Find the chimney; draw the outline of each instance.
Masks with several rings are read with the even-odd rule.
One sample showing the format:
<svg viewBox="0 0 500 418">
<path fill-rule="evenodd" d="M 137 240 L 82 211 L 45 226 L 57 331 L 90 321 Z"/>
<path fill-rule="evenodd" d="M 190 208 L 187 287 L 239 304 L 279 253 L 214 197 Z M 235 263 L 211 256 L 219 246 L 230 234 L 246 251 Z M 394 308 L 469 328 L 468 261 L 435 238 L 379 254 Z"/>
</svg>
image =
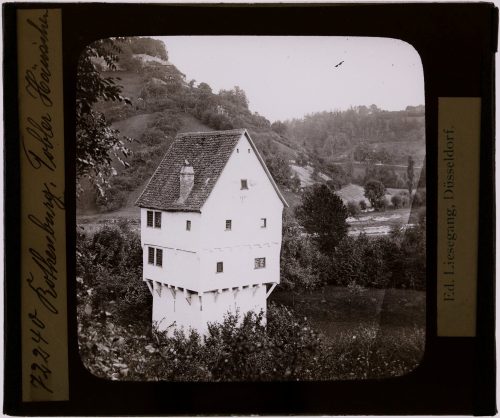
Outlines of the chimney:
<svg viewBox="0 0 500 418">
<path fill-rule="evenodd" d="M 185 160 L 184 164 L 181 169 L 180 174 L 180 182 L 179 197 L 178 202 L 182 204 L 186 200 L 190 193 L 193 187 L 194 183 L 194 172 L 193 168 L 187 160 Z"/>
</svg>

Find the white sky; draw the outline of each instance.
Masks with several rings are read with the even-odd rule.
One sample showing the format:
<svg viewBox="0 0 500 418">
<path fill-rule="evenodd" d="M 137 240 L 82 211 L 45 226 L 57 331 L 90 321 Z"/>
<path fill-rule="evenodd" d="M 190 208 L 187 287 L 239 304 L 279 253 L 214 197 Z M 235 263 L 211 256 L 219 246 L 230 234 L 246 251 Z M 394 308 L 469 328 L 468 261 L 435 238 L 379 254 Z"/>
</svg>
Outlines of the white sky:
<svg viewBox="0 0 500 418">
<path fill-rule="evenodd" d="M 272 121 L 301 117 L 311 112 L 347 109 L 351 106 L 376 104 L 380 108 L 388 110 L 402 110 L 408 105 L 424 104 L 424 88 L 423 71 L 419 55 L 412 46 L 400 40 L 385 38 L 335 37 L 283 37 L 261 36 L 174 36 L 170 37 L 159 37 L 166 45 L 170 61 L 191 80 L 208 83 L 214 92 L 224 89 L 229 89 L 237 85 L 245 91 L 250 103 L 250 109 L 259 113 Z M 338 68 L 333 67 L 344 60 Z"/>
</svg>

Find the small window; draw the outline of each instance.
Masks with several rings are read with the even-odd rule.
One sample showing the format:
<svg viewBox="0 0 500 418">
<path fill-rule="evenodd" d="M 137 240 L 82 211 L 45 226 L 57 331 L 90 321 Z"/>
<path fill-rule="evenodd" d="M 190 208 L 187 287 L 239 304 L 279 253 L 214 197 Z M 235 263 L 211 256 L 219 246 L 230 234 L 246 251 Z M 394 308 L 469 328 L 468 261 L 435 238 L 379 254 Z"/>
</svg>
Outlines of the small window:
<svg viewBox="0 0 500 418">
<path fill-rule="evenodd" d="M 247 179 L 241 179 L 241 188 L 242 190 L 247 189 L 248 189 L 248 186 Z"/>
<path fill-rule="evenodd" d="M 266 228 L 267 226 L 267 219 L 265 218 L 261 218 L 261 225 L 260 223 L 261 228 Z"/>
<path fill-rule="evenodd" d="M 232 228 L 232 220 L 227 220 L 226 219 L 225 224 L 226 231 L 230 231 Z"/>
<path fill-rule="evenodd" d="M 150 247 L 148 247 L 148 263 L 154 265 L 155 252 L 154 248 Z"/>
<path fill-rule="evenodd" d="M 155 212 L 154 215 L 154 220 L 155 228 L 161 228 L 161 212 Z"/>
<path fill-rule="evenodd" d="M 161 267 L 163 263 L 162 264 L 163 254 L 163 250 L 161 249 L 156 249 L 156 266 L 160 266 Z"/>
<path fill-rule="evenodd" d="M 147 226 L 149 227 L 153 227 L 153 211 L 147 211 Z"/>
<path fill-rule="evenodd" d="M 239 148 L 236 149 L 237 153 L 239 153 Z"/>
<path fill-rule="evenodd" d="M 216 272 L 218 273 L 222 273 L 223 271 L 223 262 L 217 262 L 216 268 Z"/>
<path fill-rule="evenodd" d="M 265 258 L 255 258 L 255 269 L 265 268 L 266 264 L 266 262 Z"/>
<path fill-rule="evenodd" d="M 192 221 L 188 220 L 186 222 L 186 230 L 189 231 L 191 230 L 191 222 Z"/>
<path fill-rule="evenodd" d="M 248 153 L 252 152 L 251 151 L 250 147 L 248 150 Z"/>
</svg>

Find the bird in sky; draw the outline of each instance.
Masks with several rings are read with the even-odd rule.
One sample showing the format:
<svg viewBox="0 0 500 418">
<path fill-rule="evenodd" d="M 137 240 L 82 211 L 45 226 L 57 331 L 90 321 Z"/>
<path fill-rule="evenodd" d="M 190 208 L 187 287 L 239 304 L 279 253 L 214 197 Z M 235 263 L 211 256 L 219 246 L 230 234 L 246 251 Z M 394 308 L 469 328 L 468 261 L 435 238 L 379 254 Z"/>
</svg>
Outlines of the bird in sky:
<svg viewBox="0 0 500 418">
<path fill-rule="evenodd" d="M 334 66 L 336 68 L 343 64 L 345 62 L 343 61 L 340 62 Z"/>
</svg>

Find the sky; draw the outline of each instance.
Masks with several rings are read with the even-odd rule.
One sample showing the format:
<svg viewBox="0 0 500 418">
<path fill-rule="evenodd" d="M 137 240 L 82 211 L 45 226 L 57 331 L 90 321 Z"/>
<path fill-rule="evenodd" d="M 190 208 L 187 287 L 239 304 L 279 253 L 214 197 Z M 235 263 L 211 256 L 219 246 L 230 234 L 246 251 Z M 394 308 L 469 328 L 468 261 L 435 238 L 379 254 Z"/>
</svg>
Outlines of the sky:
<svg viewBox="0 0 500 418">
<path fill-rule="evenodd" d="M 300 118 L 310 113 L 322 111 L 345 110 L 352 106 L 376 104 L 380 108 L 387 110 L 401 110 L 410 105 L 424 104 L 424 86 L 423 69 L 419 55 L 411 45 L 400 40 L 386 38 L 334 37 L 208 36 L 173 36 L 169 37 L 156 37 L 165 43 L 169 56 L 169 61 L 185 74 L 187 81 L 194 79 L 196 83 L 207 82 L 214 92 L 239 86 L 247 93 L 250 110 L 257 112 L 271 121 Z"/>
</svg>

